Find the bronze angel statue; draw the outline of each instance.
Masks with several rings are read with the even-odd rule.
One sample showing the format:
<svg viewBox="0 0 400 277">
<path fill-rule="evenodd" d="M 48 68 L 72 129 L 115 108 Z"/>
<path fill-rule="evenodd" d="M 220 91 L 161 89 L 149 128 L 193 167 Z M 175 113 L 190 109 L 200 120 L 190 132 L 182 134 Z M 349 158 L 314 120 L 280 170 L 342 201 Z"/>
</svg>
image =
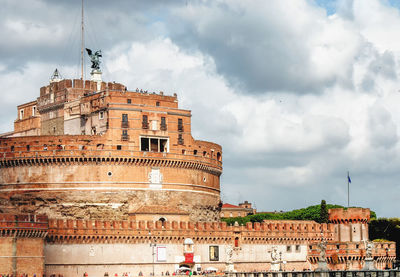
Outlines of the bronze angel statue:
<svg viewBox="0 0 400 277">
<path fill-rule="evenodd" d="M 100 70 L 100 57 L 102 57 L 102 55 L 101 50 L 99 50 L 94 53 L 93 53 L 91 49 L 86 48 L 86 50 L 91 60 L 92 66 L 91 64 L 91 69 L 92 67 L 93 71 L 98 70 Z"/>
</svg>

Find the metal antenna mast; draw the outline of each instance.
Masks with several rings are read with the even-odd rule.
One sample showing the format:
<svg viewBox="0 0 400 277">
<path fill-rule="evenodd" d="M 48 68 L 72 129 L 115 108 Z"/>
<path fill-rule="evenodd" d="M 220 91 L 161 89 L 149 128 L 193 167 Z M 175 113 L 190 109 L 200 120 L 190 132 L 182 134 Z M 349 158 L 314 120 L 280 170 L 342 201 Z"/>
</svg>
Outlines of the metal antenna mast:
<svg viewBox="0 0 400 277">
<path fill-rule="evenodd" d="M 84 0 L 82 0 L 81 15 L 81 80 L 85 79 L 84 78 Z"/>
</svg>

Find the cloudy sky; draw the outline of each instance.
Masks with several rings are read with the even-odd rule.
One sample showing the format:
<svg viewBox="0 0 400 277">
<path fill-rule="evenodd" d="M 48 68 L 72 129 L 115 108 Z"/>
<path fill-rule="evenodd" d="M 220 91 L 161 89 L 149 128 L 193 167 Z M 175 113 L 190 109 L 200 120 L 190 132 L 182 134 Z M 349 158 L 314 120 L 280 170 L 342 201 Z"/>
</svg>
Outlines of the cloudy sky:
<svg viewBox="0 0 400 277">
<path fill-rule="evenodd" d="M 372 208 L 380 217 L 400 217 L 400 143 L 399 139 L 400 117 L 400 85 L 398 77 L 400 70 L 400 6 L 398 1 L 380 0 L 232 0 L 132 1 L 86 0 L 85 7 L 86 47 L 103 50 L 103 78 L 108 81 L 116 81 L 127 85 L 129 89 L 141 88 L 151 91 L 163 91 L 167 94 L 178 93 L 181 108 L 192 109 L 192 130 L 194 138 L 217 142 L 223 146 L 224 171 L 221 181 L 223 201 L 235 204 L 248 199 L 262 211 L 289 210 L 319 203 L 323 198 L 329 203 L 347 205 L 347 170 L 352 177 L 350 205 Z M 0 132 L 10 131 L 17 115 L 16 105 L 35 99 L 39 94 L 39 87 L 47 84 L 54 69 L 58 68 L 64 78 L 79 78 L 80 34 L 80 0 L 0 0 L 0 82 L 2 87 Z"/>
</svg>

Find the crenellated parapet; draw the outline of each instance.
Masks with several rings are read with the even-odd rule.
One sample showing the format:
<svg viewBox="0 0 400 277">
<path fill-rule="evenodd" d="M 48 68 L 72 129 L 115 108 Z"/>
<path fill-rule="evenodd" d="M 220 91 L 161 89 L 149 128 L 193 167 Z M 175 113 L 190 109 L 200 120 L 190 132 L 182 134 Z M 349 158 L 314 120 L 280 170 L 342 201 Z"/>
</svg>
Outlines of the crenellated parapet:
<svg viewBox="0 0 400 277">
<path fill-rule="evenodd" d="M 18 137 L 12 138 L 0 138 L 0 167 L 32 165 L 32 164 L 65 163 L 110 162 L 115 163 L 126 162 L 140 165 L 148 165 L 153 164 L 157 166 L 166 166 L 190 168 L 209 171 L 219 176 L 222 172 L 221 151 L 220 146 L 212 143 L 198 141 L 198 143 L 203 151 L 197 155 L 182 154 L 182 152 L 146 152 L 140 151 L 134 146 L 124 143 L 119 146 L 111 143 L 101 136 L 76 136 L 65 135 L 63 136 Z"/>
<path fill-rule="evenodd" d="M 355 223 L 361 223 L 365 224 L 369 222 L 370 218 L 370 210 L 366 208 L 349 208 L 345 209 L 341 208 L 337 208 L 335 209 L 329 209 L 329 222 L 332 223 L 340 224 Z"/>
<path fill-rule="evenodd" d="M 83 243 L 89 241 L 104 241 L 102 242 L 123 241 L 132 243 L 139 242 L 147 242 L 155 238 L 157 241 L 165 243 L 181 243 L 188 237 L 199 243 L 208 243 L 214 241 L 239 244 L 290 244 L 294 243 L 299 244 L 306 244 L 317 241 L 321 239 L 321 233 L 330 242 L 333 238 L 333 230 L 328 224 L 320 224 L 313 222 L 280 222 L 270 223 L 266 222 L 260 223 L 248 223 L 243 226 L 230 226 L 223 222 L 182 222 L 174 221 L 170 222 L 152 221 L 125 221 L 73 220 L 49 220 L 49 235 L 48 240 L 55 243 L 66 242 Z"/>
<path fill-rule="evenodd" d="M 347 270 L 346 265 L 350 263 L 359 264 L 358 268 L 362 268 L 365 262 L 366 256 L 366 244 L 363 242 L 330 242 L 326 244 L 326 261 L 331 270 Z M 384 269 L 387 264 L 393 263 L 396 258 L 396 246 L 395 242 L 386 241 L 388 242 L 374 242 L 371 254 L 376 268 L 379 269 Z M 309 262 L 315 265 L 321 260 L 321 251 L 319 243 L 314 243 L 309 246 L 308 255 Z"/>
<path fill-rule="evenodd" d="M 35 237 L 39 238 L 43 238 L 47 235 L 48 227 L 48 221 L 47 216 L 43 215 L 22 215 L 4 214 L 0 214 L 0 237 L 28 237 L 32 238 Z"/>
</svg>

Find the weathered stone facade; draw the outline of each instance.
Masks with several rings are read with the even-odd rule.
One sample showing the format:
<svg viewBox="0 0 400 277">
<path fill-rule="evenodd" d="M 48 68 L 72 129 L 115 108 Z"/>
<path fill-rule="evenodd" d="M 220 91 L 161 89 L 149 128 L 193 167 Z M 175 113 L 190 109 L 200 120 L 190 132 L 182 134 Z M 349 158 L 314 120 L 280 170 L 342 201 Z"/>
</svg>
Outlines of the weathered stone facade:
<svg viewBox="0 0 400 277">
<path fill-rule="evenodd" d="M 368 209 L 350 209 L 346 212 L 341 212 L 338 208 L 330 212 L 330 224 L 321 224 L 311 221 L 266 221 L 262 223 L 248 223 L 244 226 L 227 226 L 225 222 L 143 221 L 48 219 L 44 217 L 0 215 L 1 250 L 4 255 L 0 256 L 1 274 L 10 274 L 14 272 L 34 274 L 61 274 L 65 276 L 82 276 L 85 272 L 92 276 L 103 276 L 107 272 L 112 275 L 130 271 L 136 277 L 141 272 L 145 275 L 149 275 L 153 269 L 158 276 L 167 271 L 171 273 L 184 264 L 188 264 L 194 270 L 200 271 L 212 266 L 224 272 L 230 264 L 235 271 L 313 270 L 318 268 L 318 262 L 325 257 L 329 269 L 361 269 L 365 263 L 368 234 L 366 230 L 368 218 L 360 218 Z M 395 258 L 395 242 L 378 242 L 373 244 L 371 254 L 375 268 L 382 269 L 391 265 Z M 338 214 L 350 216 L 351 223 L 345 219 L 336 222 Z M 359 236 L 353 236 L 351 240 L 347 240 L 355 228 L 359 230 Z M 321 242 L 326 244 L 326 253 L 322 254 Z M 21 245 L 15 244 L 15 236 Z M 11 255 L 11 251 L 16 251 L 17 255 Z M 152 253 L 156 253 L 154 263 Z M 154 249 L 149 244 L 155 244 Z"/>
<path fill-rule="evenodd" d="M 222 172 L 222 151 L 220 146 L 209 142 L 194 140 L 191 135 L 191 111 L 179 109 L 176 95 L 170 96 L 128 91 L 124 85 L 112 83 L 101 83 L 97 92 L 97 82 L 76 80 L 60 80 L 40 89 L 40 96 L 37 100 L 17 107 L 19 116 L 16 132 L 0 138 L 0 210 L 22 213 L 44 213 L 54 218 L 111 219 L 128 219 L 129 212 L 145 206 L 158 205 L 174 207 L 188 213 L 191 220 L 214 221 L 219 219 L 220 186 L 219 177 Z M 33 126 L 41 136 L 22 136 L 28 127 L 18 122 L 39 118 L 41 123 Z M 28 113 L 33 106 L 37 107 L 36 114 Z"/>
<path fill-rule="evenodd" d="M 178 108 L 177 97 L 137 91 L 129 91 L 121 84 L 75 80 L 58 80 L 42 88 L 38 100 L 18 106 L 18 118 L 15 122 L 15 131 L 0 137 L 0 274 L 21 274 L 81 276 L 86 272 L 91 276 L 104 276 L 130 272 L 136 276 L 142 273 L 148 276 L 153 270 L 157 275 L 171 273 L 184 264 L 198 271 L 213 267 L 219 270 L 255 271 L 275 270 L 314 270 L 323 259 L 330 269 L 361 269 L 364 265 L 366 256 L 372 256 L 375 267 L 381 268 L 392 263 L 395 257 L 395 246 L 394 242 L 376 243 L 367 250 L 369 209 L 330 209 L 329 224 L 321 224 L 311 221 L 268 221 L 231 226 L 219 221 L 220 209 L 220 176 L 222 172 L 222 148 L 217 144 L 193 139 L 191 135 L 191 112 Z M 255 212 L 246 201 L 240 208 L 244 212 Z"/>
</svg>

